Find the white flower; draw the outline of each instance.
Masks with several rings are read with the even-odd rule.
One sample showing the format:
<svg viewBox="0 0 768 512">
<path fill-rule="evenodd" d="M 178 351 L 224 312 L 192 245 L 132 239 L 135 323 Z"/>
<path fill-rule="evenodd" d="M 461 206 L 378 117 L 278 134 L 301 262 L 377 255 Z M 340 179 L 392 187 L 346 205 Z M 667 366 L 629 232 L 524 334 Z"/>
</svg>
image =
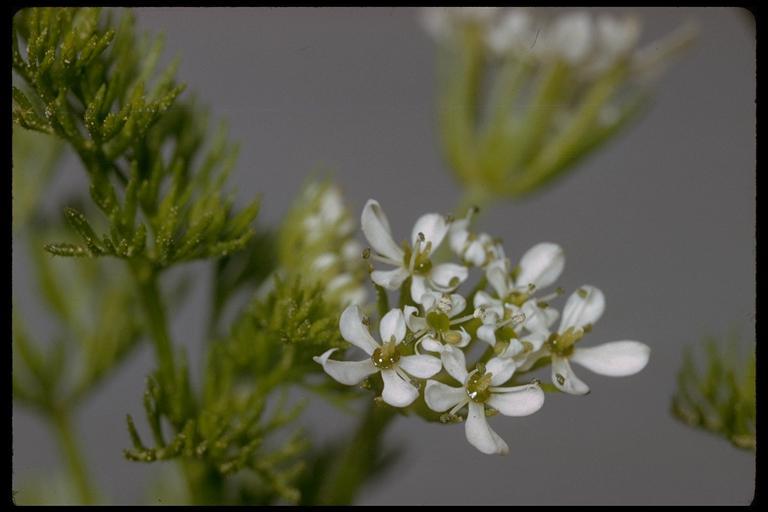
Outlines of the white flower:
<svg viewBox="0 0 768 512">
<path fill-rule="evenodd" d="M 586 333 L 591 331 L 593 325 L 601 316 L 605 307 L 605 301 L 603 293 L 595 287 L 585 285 L 570 296 L 565 305 L 560 326 L 556 333 L 549 334 L 546 341 L 538 351 L 532 354 L 525 364 L 518 367 L 525 370 L 541 357 L 550 355 L 552 367 L 552 383 L 562 391 L 572 394 L 585 394 L 589 392 L 589 387 L 575 375 L 571 368 L 569 361 L 577 363 L 598 374 L 609 376 L 629 376 L 642 370 L 649 360 L 650 348 L 646 345 L 637 341 L 622 340 L 586 348 L 574 346 Z"/>
<path fill-rule="evenodd" d="M 544 393 L 537 384 L 509 387 L 499 387 L 504 381 L 494 374 L 485 372 L 481 367 L 469 373 L 466 369 L 466 362 L 463 352 L 452 347 L 446 347 L 440 356 L 446 371 L 463 386 L 454 387 L 432 380 L 428 380 L 425 391 L 425 400 L 429 408 L 439 413 L 450 410 L 449 416 L 453 416 L 467 404 L 468 408 L 465 429 L 466 437 L 470 444 L 485 454 L 507 454 L 509 449 L 505 441 L 492 430 L 486 419 L 486 406 L 506 416 L 526 416 L 538 411 L 544 403 Z"/>
<path fill-rule="evenodd" d="M 596 45 L 595 52 L 590 61 L 589 67 L 591 72 L 600 72 L 612 65 L 619 59 L 627 55 L 635 48 L 640 32 L 640 23 L 635 17 L 628 17 L 620 19 L 607 15 L 599 15 L 596 20 Z"/>
<path fill-rule="evenodd" d="M 371 258 L 396 266 L 391 270 L 386 271 L 376 270 L 371 273 L 372 280 L 377 284 L 389 290 L 398 290 L 407 278 L 411 277 L 411 296 L 414 301 L 419 302 L 423 294 L 427 291 L 429 286 L 439 291 L 448 292 L 459 286 L 468 276 L 468 268 L 452 263 L 433 264 L 429 257 L 439 246 L 448 232 L 449 226 L 444 216 L 436 213 L 425 214 L 416 221 L 412 231 L 411 244 L 404 243 L 402 248 L 393 240 L 389 223 L 379 203 L 370 198 L 364 207 L 361 217 L 361 227 L 366 238 L 377 254 L 372 254 Z"/>
<path fill-rule="evenodd" d="M 383 382 L 382 400 L 395 407 L 407 407 L 418 397 L 419 391 L 411 382 L 411 376 L 423 379 L 429 378 L 441 370 L 441 361 L 435 357 L 427 355 L 414 355 L 402 356 L 398 345 L 403 341 L 406 333 L 406 324 L 401 310 L 393 309 L 381 319 L 379 328 L 382 341 L 381 345 L 373 339 L 364 322 L 360 310 L 357 306 L 351 305 L 345 309 L 341 316 L 340 323 L 341 334 L 344 339 L 365 351 L 370 357 L 364 360 L 353 362 L 330 360 L 330 355 L 338 349 L 330 349 L 318 357 L 313 358 L 334 380 L 347 385 L 356 385 L 372 374 L 380 372 Z"/>
<path fill-rule="evenodd" d="M 421 9 L 421 19 L 424 29 L 437 41 L 442 43 L 446 42 L 455 36 L 458 27 L 464 24 L 477 24 L 482 26 L 487 24 L 494 18 L 498 11 L 498 7 L 434 7 Z"/>
<path fill-rule="evenodd" d="M 347 236 L 355 229 L 352 219 L 347 217 L 340 189 L 333 185 L 329 185 L 321 190 L 316 186 L 306 188 L 305 201 L 317 201 L 317 211 L 304 219 L 304 226 L 309 241 L 319 238 L 320 234 L 325 232 L 334 231 L 340 236 Z"/>
<path fill-rule="evenodd" d="M 484 267 L 492 262 L 505 257 L 504 251 L 502 245 L 496 240 L 486 233 L 477 234 L 470 232 L 468 228 L 472 217 L 477 210 L 473 208 L 471 208 L 464 219 L 457 220 L 452 223 L 449 230 L 449 243 L 453 251 L 461 258 L 463 262 L 479 267 Z"/>
<path fill-rule="evenodd" d="M 535 245 L 524 254 L 517 269 L 510 269 L 510 261 L 506 258 L 490 263 L 486 269 L 486 277 L 496 293 L 496 298 L 481 290 L 474 296 L 474 306 L 479 309 L 478 315 L 482 318 L 484 325 L 478 329 L 478 338 L 494 346 L 496 342 L 496 330 L 511 323 L 518 323 L 517 317 L 524 317 L 523 327 L 533 333 L 546 330 L 556 321 L 558 314 L 554 308 L 549 307 L 547 301 L 554 296 L 536 298 L 532 296 L 533 292 L 547 287 L 554 283 L 563 271 L 565 261 L 563 249 L 557 244 L 545 242 Z"/>
<path fill-rule="evenodd" d="M 466 299 L 458 294 L 448 294 L 429 291 L 423 294 L 420 302 L 421 310 L 413 306 L 405 306 L 404 311 L 406 324 L 413 333 L 416 340 L 414 346 L 417 351 L 419 345 L 426 350 L 440 353 L 443 349 L 443 344 L 464 347 L 468 345 L 471 340 L 470 335 L 463 328 L 455 329 L 456 325 L 473 318 L 472 314 L 466 317 L 456 318 L 466 309 Z"/>
<path fill-rule="evenodd" d="M 537 34 L 534 25 L 534 19 L 527 10 L 517 8 L 508 10 L 496 25 L 489 30 L 486 37 L 488 46 L 498 54 L 503 54 L 510 51 L 518 53 L 529 53 L 533 51 L 535 43 L 537 39 Z"/>
<path fill-rule="evenodd" d="M 578 65 L 584 62 L 589 56 L 593 48 L 595 36 L 595 31 L 592 18 L 588 13 L 580 11 L 563 15 L 556 19 L 546 35 L 545 42 L 548 49 L 571 65 Z"/>
</svg>

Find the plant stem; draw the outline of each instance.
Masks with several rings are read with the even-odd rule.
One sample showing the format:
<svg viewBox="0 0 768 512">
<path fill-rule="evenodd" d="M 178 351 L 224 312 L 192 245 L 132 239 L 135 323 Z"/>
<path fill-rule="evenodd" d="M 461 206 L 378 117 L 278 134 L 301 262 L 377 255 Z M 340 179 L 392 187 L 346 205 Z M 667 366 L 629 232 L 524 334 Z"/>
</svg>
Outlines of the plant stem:
<svg viewBox="0 0 768 512">
<path fill-rule="evenodd" d="M 392 407 L 380 405 L 372 401 L 359 425 L 354 437 L 339 457 L 335 466 L 335 473 L 328 486 L 323 489 L 319 496 L 317 504 L 324 504 L 343 505 L 352 503 L 365 483 L 369 483 L 371 479 L 380 469 L 384 432 L 391 422 L 397 415 L 397 410 Z"/>
<path fill-rule="evenodd" d="M 140 300 L 145 313 L 148 330 L 154 346 L 161 377 L 170 385 L 174 380 L 174 364 L 172 343 L 168 332 L 164 306 L 161 299 L 157 282 L 157 273 L 145 265 L 131 264 L 131 270 L 138 283 Z"/>
<path fill-rule="evenodd" d="M 51 411 L 51 419 L 55 429 L 63 455 L 69 470 L 69 472 L 75 483 L 82 504 L 94 504 L 94 496 L 90 486 L 87 472 L 84 461 L 82 457 L 73 431 L 69 414 L 65 409 L 61 408 Z"/>
<path fill-rule="evenodd" d="M 166 388 L 174 391 L 177 387 L 176 367 L 174 360 L 172 342 L 168 330 L 165 309 L 160 293 L 157 280 L 158 273 L 146 264 L 132 263 L 131 269 L 139 285 L 140 300 L 146 316 L 148 330 L 154 346 L 161 377 Z M 218 473 L 206 462 L 182 460 L 181 465 L 182 472 L 187 481 L 192 502 L 198 504 L 220 504 L 223 499 L 223 481 Z"/>
<path fill-rule="evenodd" d="M 455 214 L 456 218 L 463 218 L 471 208 L 476 207 L 480 209 L 474 216 L 474 220 L 476 221 L 479 213 L 483 212 L 485 208 L 489 206 L 493 201 L 493 194 L 481 186 L 477 185 L 473 185 L 465 187 L 465 191 L 459 201 L 455 210 Z"/>
</svg>

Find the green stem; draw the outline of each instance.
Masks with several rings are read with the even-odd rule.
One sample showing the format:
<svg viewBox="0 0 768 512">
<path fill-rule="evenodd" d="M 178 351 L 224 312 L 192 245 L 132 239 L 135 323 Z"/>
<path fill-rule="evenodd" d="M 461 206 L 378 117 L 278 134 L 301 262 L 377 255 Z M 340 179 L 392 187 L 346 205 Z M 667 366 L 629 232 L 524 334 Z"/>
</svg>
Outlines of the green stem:
<svg viewBox="0 0 768 512">
<path fill-rule="evenodd" d="M 476 223 L 478 215 L 494 202 L 494 194 L 480 185 L 474 185 L 465 187 L 463 196 L 461 197 L 455 210 L 456 219 L 465 217 L 468 212 L 471 208 L 479 208 L 478 212 L 473 216 Z"/>
<path fill-rule="evenodd" d="M 397 415 L 397 410 L 392 407 L 371 402 L 365 415 L 362 419 L 355 436 L 340 455 L 335 465 L 333 477 L 319 494 L 317 504 L 345 505 L 353 502 L 363 485 L 370 482 L 371 477 L 379 470 L 380 457 L 382 453 L 383 435 L 385 430 Z"/>
<path fill-rule="evenodd" d="M 175 372 L 176 368 L 173 353 L 173 346 L 168 330 L 164 304 L 161 297 L 157 279 L 158 273 L 146 263 L 131 263 L 131 270 L 138 283 L 140 300 L 144 310 L 147 322 L 147 326 L 154 346 L 162 383 L 166 390 L 175 390 L 178 384 Z M 198 461 L 181 461 L 182 471 L 188 483 L 190 496 L 194 503 L 201 504 L 220 504 L 223 499 L 223 481 L 219 473 L 207 463 Z"/>
<path fill-rule="evenodd" d="M 174 380 L 174 364 L 172 343 L 167 328 L 165 309 L 161 299 L 157 281 L 157 273 L 148 266 L 132 263 L 131 270 L 138 284 L 140 300 L 146 317 L 147 325 L 154 346 L 160 373 L 165 382 L 171 384 Z"/>
<path fill-rule="evenodd" d="M 82 504 L 94 504 L 94 495 L 91 488 L 84 460 L 81 456 L 77 441 L 71 425 L 71 419 L 68 413 L 65 409 L 60 408 L 51 412 L 51 419 L 54 426 L 65 461 L 76 486 L 80 500 Z"/>
</svg>

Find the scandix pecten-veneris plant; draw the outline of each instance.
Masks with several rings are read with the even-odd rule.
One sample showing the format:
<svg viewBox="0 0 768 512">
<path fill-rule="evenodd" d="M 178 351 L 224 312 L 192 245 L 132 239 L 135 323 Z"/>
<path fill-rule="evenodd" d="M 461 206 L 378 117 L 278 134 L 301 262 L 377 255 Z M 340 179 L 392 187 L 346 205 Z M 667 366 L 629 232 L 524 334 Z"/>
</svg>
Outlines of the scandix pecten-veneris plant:
<svg viewBox="0 0 768 512">
<path fill-rule="evenodd" d="M 352 503 L 360 487 L 397 459 L 397 451 L 383 444 L 382 434 L 396 414 L 410 414 L 438 424 L 464 422 L 466 439 L 481 452 L 502 454 L 515 449 L 493 431 L 488 416 L 528 416 L 543 407 L 545 392 L 587 393 L 589 388 L 570 367 L 573 363 L 603 375 L 628 376 L 643 369 L 651 351 L 643 342 L 624 340 L 589 346 L 606 303 L 602 291 L 588 284 L 575 289 L 557 311 L 565 290 L 551 289 L 564 268 L 564 249 L 552 242 L 539 243 L 516 259 L 509 259 L 499 238 L 475 230 L 477 206 L 532 193 L 570 169 L 576 161 L 605 143 L 640 112 L 662 65 L 691 39 L 686 29 L 647 49 L 636 50 L 639 20 L 579 14 L 540 16 L 536 10 L 440 9 L 424 11 L 426 29 L 436 38 L 440 58 L 439 127 L 447 163 L 467 192 L 453 214 L 427 213 L 418 218 L 411 232 L 390 226 L 381 204 L 370 198 L 363 208 L 359 224 L 368 246 L 357 239 L 357 225 L 337 185 L 327 180 L 307 184 L 278 228 L 256 227 L 259 200 L 238 208 L 227 183 L 237 152 L 224 130 L 210 131 L 206 115 L 175 80 L 175 64 L 158 74 L 162 40 L 136 37 L 131 15 L 90 9 L 36 8 L 19 11 L 13 21 L 14 119 L 14 235 L 28 247 L 44 299 L 61 329 L 53 340 L 37 340 L 14 310 L 14 401 L 39 412 L 59 439 L 74 502 L 91 503 L 108 500 L 94 488 L 72 423 L 79 406 L 143 343 L 151 343 L 156 366 L 148 371 L 143 398 L 145 421 L 137 422 L 135 411 L 126 411 L 125 457 L 136 462 L 175 460 L 185 486 L 174 496 L 184 503 Z M 208 261 L 213 270 L 206 351 L 199 385 L 194 385 L 186 354 L 170 333 L 169 322 L 189 283 L 170 272 L 192 261 Z M 345 409 L 362 395 L 375 397 L 361 414 L 356 431 L 341 442 L 318 446 L 296 423 L 304 404 L 288 392 L 296 387 Z M 62 150 L 75 153 L 86 172 L 88 189 L 58 205 L 63 223 L 40 208 Z M 531 374 L 549 365 L 551 378 L 539 383 Z M 347 361 L 347 348 L 363 351 L 360 360 Z M 238 307 L 241 294 L 251 297 L 246 307 Z"/>
</svg>

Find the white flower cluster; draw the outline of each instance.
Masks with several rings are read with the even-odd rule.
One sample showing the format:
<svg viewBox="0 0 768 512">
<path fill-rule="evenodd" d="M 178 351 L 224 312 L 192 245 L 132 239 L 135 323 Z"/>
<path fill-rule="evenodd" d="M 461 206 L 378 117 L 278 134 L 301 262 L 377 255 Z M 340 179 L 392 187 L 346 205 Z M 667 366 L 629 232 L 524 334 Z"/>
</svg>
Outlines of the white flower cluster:
<svg viewBox="0 0 768 512">
<path fill-rule="evenodd" d="M 542 296 L 540 291 L 552 285 L 564 270 L 564 251 L 554 243 L 541 243 L 528 250 L 513 268 L 499 242 L 488 235 L 469 231 L 470 215 L 456 222 L 433 212 L 417 219 L 410 241 L 399 245 L 393 239 L 388 220 L 378 202 L 369 199 L 360 218 L 363 231 L 373 250 L 367 257 L 395 268 L 371 272 L 373 282 L 386 290 L 400 290 L 410 296 L 409 305 L 386 312 L 379 322 L 380 342 L 369 333 L 369 322 L 357 306 L 349 306 L 340 317 L 341 337 L 365 352 L 368 358 L 354 362 L 331 360 L 334 348 L 315 358 L 329 375 L 342 384 L 355 385 L 380 372 L 383 384 L 381 399 L 393 407 L 406 407 L 414 403 L 423 388 L 425 404 L 432 410 L 443 414 L 443 421 L 465 420 L 466 439 L 484 454 L 507 454 L 508 446 L 490 427 L 485 416 L 497 413 L 508 416 L 524 416 L 536 412 L 544 403 L 544 393 L 536 381 L 520 385 L 509 385 L 514 376 L 532 370 L 537 362 L 552 361 L 551 382 L 561 391 L 572 394 L 586 394 L 590 388 L 572 372 L 570 361 L 602 375 L 625 376 L 640 372 L 648 362 L 650 347 L 637 341 L 618 341 L 587 348 L 576 346 L 601 316 L 606 305 L 602 291 L 592 286 L 582 286 L 566 300 L 558 329 L 552 329 L 560 314 L 549 302 L 562 294 L 561 290 Z M 456 289 L 468 279 L 470 267 L 480 268 L 492 290 L 477 289 L 470 295 L 471 305 Z M 474 366 L 468 369 L 465 354 L 477 339 L 490 347 Z M 436 252 L 446 238 L 460 263 L 433 263 Z M 460 385 L 449 386 L 450 378 Z"/>
<path fill-rule="evenodd" d="M 363 249 L 359 242 L 353 238 L 355 227 L 354 219 L 345 207 L 341 192 L 337 186 L 331 183 L 310 183 L 303 191 L 292 211 L 288 214 L 281 244 L 281 259 L 284 266 L 290 268 L 304 276 L 324 284 L 327 296 L 337 299 L 342 304 L 362 304 L 366 299 L 367 293 L 363 284 L 365 279 L 365 271 L 360 258 Z"/>
<path fill-rule="evenodd" d="M 621 18 L 605 14 L 594 16 L 585 11 L 570 11 L 557 16 L 536 15 L 532 9 L 514 8 L 503 10 L 499 8 L 465 8 L 428 8 L 423 11 L 423 22 L 426 30 L 440 42 L 449 41 L 463 27 L 479 27 L 487 47 L 495 54 L 501 56 L 513 54 L 521 58 L 529 58 L 539 61 L 548 61 L 559 58 L 573 66 L 582 66 L 588 72 L 600 72 L 631 53 L 637 44 L 640 32 L 640 24 L 637 18 L 630 16 Z"/>
</svg>

